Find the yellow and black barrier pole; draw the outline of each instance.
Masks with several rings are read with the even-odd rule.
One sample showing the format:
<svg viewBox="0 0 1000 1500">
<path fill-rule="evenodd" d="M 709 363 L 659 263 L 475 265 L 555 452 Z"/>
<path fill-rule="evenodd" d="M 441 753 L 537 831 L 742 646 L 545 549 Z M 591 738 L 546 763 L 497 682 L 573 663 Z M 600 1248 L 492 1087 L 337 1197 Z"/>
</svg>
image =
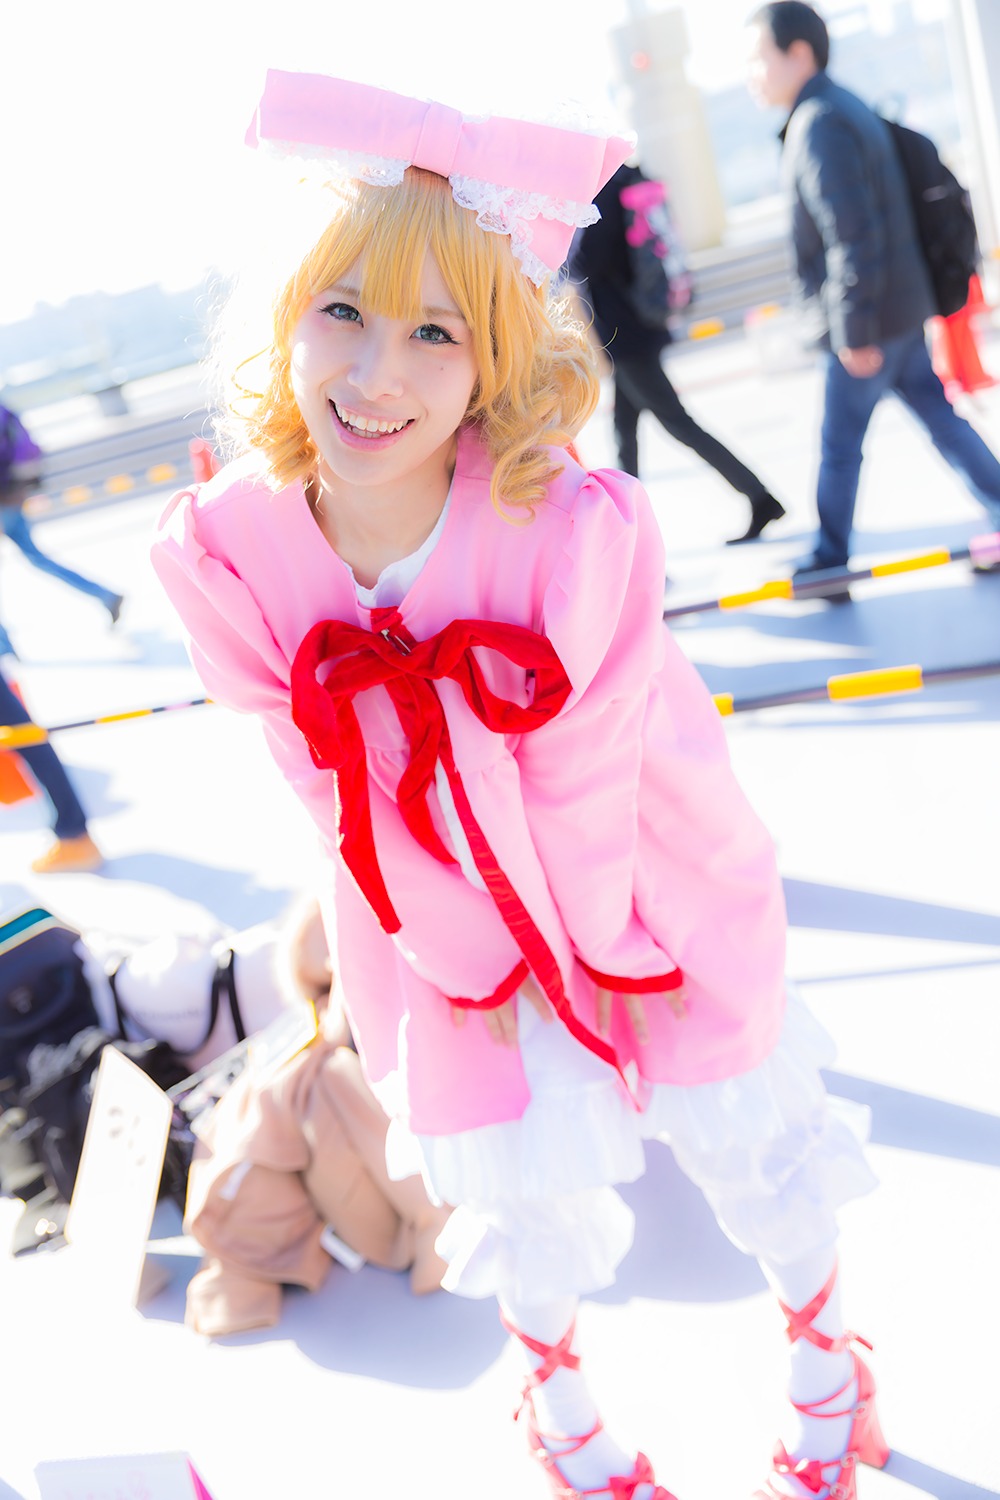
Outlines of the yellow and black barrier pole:
<svg viewBox="0 0 1000 1500">
<path fill-rule="evenodd" d="M 915 664 L 833 676 L 822 684 L 794 690 L 742 698 L 726 693 L 715 694 L 713 701 L 722 716 L 765 708 L 823 701 L 843 701 L 919 691 L 926 687 L 1000 674 L 1000 661 L 926 670 Z M 187 708 L 213 704 L 213 700 L 205 697 L 69 722 L 44 728 L 33 723 L 0 727 L 0 751 L 14 751 L 44 743 L 54 734 L 68 730 L 126 721 Z"/>
<path fill-rule="evenodd" d="M 664 609 L 663 618 L 667 620 L 694 613 L 736 610 L 774 599 L 793 600 L 816 598 L 842 591 L 853 583 L 932 568 L 961 561 L 972 561 L 974 567 L 987 568 L 1000 563 L 1000 533 L 991 533 L 971 539 L 969 547 L 958 549 L 936 549 L 926 553 L 873 565 L 867 569 L 841 569 L 818 572 L 798 581 L 791 578 L 770 580 L 754 589 L 709 600 Z"/>
<path fill-rule="evenodd" d="M 920 691 L 924 688 L 945 683 L 966 681 L 989 675 L 1000 675 L 1000 661 L 925 670 L 918 665 L 908 665 L 833 676 L 820 685 L 789 691 L 742 698 L 725 693 L 714 695 L 714 703 L 723 716 L 766 708 L 823 701 L 845 701 Z"/>
<path fill-rule="evenodd" d="M 148 707 L 59 724 L 45 728 L 32 722 L 16 725 L 0 726 L 0 751 L 17 751 L 47 742 L 51 735 L 68 730 L 126 721 L 171 711 L 210 704 L 213 700 L 206 698 L 195 698 L 176 703 Z"/>
</svg>

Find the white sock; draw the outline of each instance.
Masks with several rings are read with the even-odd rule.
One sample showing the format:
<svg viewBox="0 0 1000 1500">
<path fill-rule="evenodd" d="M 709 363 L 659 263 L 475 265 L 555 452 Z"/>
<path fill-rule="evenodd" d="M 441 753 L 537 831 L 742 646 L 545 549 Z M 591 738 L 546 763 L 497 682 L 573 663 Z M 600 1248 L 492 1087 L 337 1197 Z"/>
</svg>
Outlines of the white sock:
<svg viewBox="0 0 1000 1500">
<path fill-rule="evenodd" d="M 531 1389 L 530 1397 L 536 1424 L 547 1450 L 557 1457 L 558 1466 L 568 1484 L 576 1490 L 597 1490 L 613 1476 L 629 1476 L 635 1467 L 635 1456 L 624 1452 L 602 1428 L 578 1451 L 559 1457 L 567 1439 L 576 1439 L 593 1430 L 599 1415 L 582 1373 L 560 1366 L 547 1380 Z M 501 1299 L 502 1314 L 511 1325 L 529 1337 L 549 1345 L 559 1344 L 577 1315 L 578 1298 L 566 1297 L 544 1304 L 526 1304 L 506 1298 Z M 515 1338 L 527 1371 L 534 1372 L 543 1362 L 543 1356 L 536 1354 Z M 635 1500 L 648 1500 L 653 1487 L 645 1484 L 636 1491 Z M 578 1352 L 575 1338 L 571 1348 L 574 1354 Z"/>
<path fill-rule="evenodd" d="M 827 1402 L 831 1411 L 849 1413 L 841 1417 L 807 1416 L 791 1408 L 789 1429 L 782 1439 L 790 1456 L 833 1462 L 840 1458 L 846 1449 L 852 1423 L 849 1411 L 857 1394 L 850 1351 L 827 1352 L 801 1337 L 790 1345 L 789 1399 L 800 1404 Z M 836 1249 L 830 1246 L 789 1265 L 760 1262 L 769 1283 L 782 1302 L 795 1311 L 803 1310 L 824 1286 L 836 1263 Z M 825 1304 L 812 1321 L 811 1327 L 833 1339 L 845 1335 L 838 1279 L 834 1284 Z M 809 1492 L 795 1480 L 785 1479 L 789 1494 L 805 1496 Z"/>
</svg>

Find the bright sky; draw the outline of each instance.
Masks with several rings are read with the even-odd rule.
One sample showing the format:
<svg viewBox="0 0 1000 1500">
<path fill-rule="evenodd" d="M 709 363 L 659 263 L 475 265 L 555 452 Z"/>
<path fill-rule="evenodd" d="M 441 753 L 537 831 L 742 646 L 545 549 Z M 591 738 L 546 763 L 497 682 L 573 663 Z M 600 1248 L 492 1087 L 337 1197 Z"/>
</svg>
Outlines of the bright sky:
<svg viewBox="0 0 1000 1500">
<path fill-rule="evenodd" d="M 0 71 L 0 137 L 4 144 L 5 224 L 0 323 L 27 315 L 38 300 L 60 303 L 74 293 L 101 289 L 113 291 L 157 281 L 177 287 L 194 284 L 209 264 L 232 265 L 253 228 L 254 154 L 241 144 L 268 65 L 350 77 L 445 101 L 472 112 L 492 109 L 533 114 L 570 97 L 622 119 L 608 29 L 621 24 L 642 0 L 393 0 L 351 5 L 323 0 L 174 0 L 152 7 L 133 0 L 50 0 L 5 6 Z M 742 75 L 743 23 L 755 0 L 683 0 L 692 45 L 688 76 L 705 87 L 731 83 Z M 851 0 L 828 0 L 829 15 Z"/>
</svg>

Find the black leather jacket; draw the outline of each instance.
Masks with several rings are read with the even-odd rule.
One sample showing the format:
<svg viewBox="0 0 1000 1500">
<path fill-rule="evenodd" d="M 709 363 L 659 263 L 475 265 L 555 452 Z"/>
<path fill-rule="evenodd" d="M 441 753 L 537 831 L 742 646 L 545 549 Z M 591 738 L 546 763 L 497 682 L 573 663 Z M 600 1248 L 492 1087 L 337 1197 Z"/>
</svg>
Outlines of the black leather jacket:
<svg viewBox="0 0 1000 1500">
<path fill-rule="evenodd" d="M 792 234 L 798 290 L 808 337 L 833 349 L 866 347 L 917 329 L 935 312 L 929 278 L 916 235 L 906 182 L 886 123 L 862 101 L 820 71 L 805 83 L 783 132 L 783 173 L 792 197 Z"/>
</svg>

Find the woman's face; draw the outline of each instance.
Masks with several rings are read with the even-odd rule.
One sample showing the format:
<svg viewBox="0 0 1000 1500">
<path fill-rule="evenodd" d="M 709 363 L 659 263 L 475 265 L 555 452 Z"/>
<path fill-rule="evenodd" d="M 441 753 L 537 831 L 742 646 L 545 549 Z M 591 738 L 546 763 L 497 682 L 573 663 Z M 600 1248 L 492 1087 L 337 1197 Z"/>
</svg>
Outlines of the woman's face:
<svg viewBox="0 0 1000 1500">
<path fill-rule="evenodd" d="M 363 258 L 336 283 L 313 298 L 295 328 L 291 339 L 291 376 L 294 395 L 320 459 L 320 477 L 331 490 L 397 487 L 402 483 L 450 477 L 456 432 L 466 413 L 479 374 L 471 331 L 459 312 L 435 259 L 428 253 L 422 272 L 420 317 L 413 321 L 386 318 L 364 307 L 359 296 Z"/>
</svg>

